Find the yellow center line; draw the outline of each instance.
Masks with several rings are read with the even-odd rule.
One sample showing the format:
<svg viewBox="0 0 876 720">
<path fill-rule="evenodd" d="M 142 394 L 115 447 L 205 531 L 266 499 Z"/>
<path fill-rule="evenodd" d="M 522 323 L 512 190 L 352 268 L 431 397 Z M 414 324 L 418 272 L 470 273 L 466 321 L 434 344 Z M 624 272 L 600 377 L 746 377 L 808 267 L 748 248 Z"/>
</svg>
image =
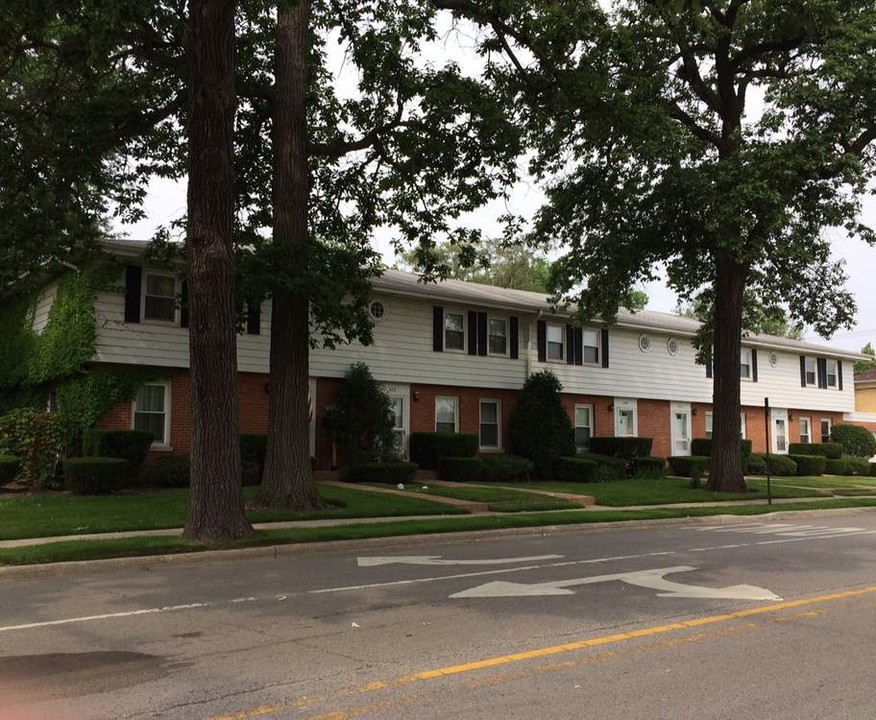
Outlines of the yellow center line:
<svg viewBox="0 0 876 720">
<path fill-rule="evenodd" d="M 876 586 L 869 586 L 864 588 L 775 603 L 733 612 L 703 617 L 586 639 L 579 641 L 487 658 L 480 660 L 415 673 L 384 681 L 376 680 L 358 688 L 357 693 L 369 693 L 393 687 L 458 675 L 597 647 L 748 618 L 799 608 L 869 595 L 876 593 Z M 266 705 L 232 714 L 208 717 L 203 720 L 244 720 L 291 709 L 291 705 Z M 317 717 L 338 719 L 350 716 L 341 711 Z M 350 697 L 348 692 L 338 695 Z"/>
</svg>

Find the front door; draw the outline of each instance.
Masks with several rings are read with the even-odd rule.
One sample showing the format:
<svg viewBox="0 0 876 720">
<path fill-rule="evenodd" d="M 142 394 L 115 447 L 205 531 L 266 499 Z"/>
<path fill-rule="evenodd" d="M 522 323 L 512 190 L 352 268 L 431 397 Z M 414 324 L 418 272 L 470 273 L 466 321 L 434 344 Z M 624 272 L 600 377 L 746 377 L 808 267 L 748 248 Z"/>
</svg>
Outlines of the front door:
<svg viewBox="0 0 876 720">
<path fill-rule="evenodd" d="M 788 451 L 788 414 L 787 410 L 781 409 L 773 409 L 771 412 L 772 423 L 771 432 L 771 448 L 773 453 L 778 454 L 786 454 Z"/>
<path fill-rule="evenodd" d="M 406 384 L 393 384 L 387 383 L 382 385 L 382 389 L 386 392 L 390 400 L 393 423 L 394 445 L 399 457 L 407 457 L 408 449 L 408 438 L 410 431 L 410 420 L 409 416 L 410 406 L 410 386 Z"/>
<path fill-rule="evenodd" d="M 689 456 L 691 453 L 690 441 L 691 435 L 691 409 L 689 403 L 671 403 L 670 411 L 671 413 L 671 431 L 672 455 L 677 456 Z"/>
</svg>

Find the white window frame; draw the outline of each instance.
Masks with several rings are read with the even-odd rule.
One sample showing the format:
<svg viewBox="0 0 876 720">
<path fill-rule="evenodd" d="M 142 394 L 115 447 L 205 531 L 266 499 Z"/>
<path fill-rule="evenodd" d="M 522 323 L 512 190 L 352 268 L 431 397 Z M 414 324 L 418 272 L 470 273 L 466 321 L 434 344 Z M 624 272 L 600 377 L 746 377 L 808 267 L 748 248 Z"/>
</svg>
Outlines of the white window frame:
<svg viewBox="0 0 876 720">
<path fill-rule="evenodd" d="M 707 439 L 711 439 L 713 436 L 713 428 L 714 416 L 712 411 L 706 411 L 704 417 L 704 434 Z"/>
<path fill-rule="evenodd" d="M 830 442 L 830 436 L 832 429 L 832 419 L 821 417 L 820 420 L 820 426 L 822 442 Z M 824 426 L 827 422 L 828 432 L 825 440 Z"/>
<path fill-rule="evenodd" d="M 510 353 L 510 317 L 501 315 L 488 315 L 487 320 L 487 352 L 489 356 L 500 357 L 508 357 Z M 491 348 L 490 340 L 492 336 L 491 331 L 491 325 L 494 320 L 503 322 L 505 329 L 504 337 L 505 339 L 505 351 L 501 353 L 493 352 Z"/>
<path fill-rule="evenodd" d="M 804 379 L 807 387 L 817 387 L 817 378 L 818 374 L 817 367 L 817 359 L 812 356 L 804 356 Z M 809 368 L 810 362 L 812 367 L 812 380 L 810 383 L 809 376 L 810 372 Z"/>
<path fill-rule="evenodd" d="M 173 449 L 170 444 L 171 420 L 171 381 L 151 381 L 143 383 L 141 387 L 150 386 L 161 386 L 164 390 L 164 442 L 153 441 L 150 449 L 167 450 Z M 135 430 L 135 422 L 137 411 L 136 396 L 131 402 L 131 408 L 130 429 Z"/>
<path fill-rule="evenodd" d="M 749 348 L 742 348 L 740 355 L 740 380 L 752 381 L 752 350 Z M 747 368 L 747 374 L 743 374 L 743 368 Z"/>
<path fill-rule="evenodd" d="M 443 348 L 445 352 L 459 353 L 464 354 L 467 350 L 468 341 L 467 314 L 465 311 L 453 309 L 445 309 L 442 320 L 442 334 Z M 450 315 L 459 315 L 462 319 L 462 348 L 449 348 L 447 342 L 447 317 Z"/>
<path fill-rule="evenodd" d="M 435 428 L 435 432 L 440 432 L 438 428 L 438 405 L 439 401 L 452 401 L 454 408 L 454 433 L 459 433 L 459 398 L 456 396 L 450 396 L 442 395 L 435 397 L 434 422 Z"/>
<path fill-rule="evenodd" d="M 594 427 L 595 423 L 594 414 L 594 404 L 575 404 L 574 407 L 573 425 L 575 432 L 579 427 L 584 428 L 589 428 L 591 440 L 594 436 Z M 589 410 L 589 425 L 578 425 L 578 410 Z M 585 448 L 577 443 L 577 432 L 576 434 L 575 444 L 577 452 L 585 452 L 590 448 Z"/>
<path fill-rule="evenodd" d="M 825 364 L 826 368 L 825 375 L 825 381 L 827 389 L 838 389 L 839 385 L 838 384 L 838 360 L 827 358 Z M 833 369 L 833 373 L 831 373 L 831 366 Z M 833 378 L 833 382 L 831 384 L 831 377 Z"/>
<path fill-rule="evenodd" d="M 545 336 L 545 358 L 547 362 L 558 363 L 564 363 L 566 360 L 567 347 L 566 349 L 566 330 L 564 324 L 552 323 L 546 323 Z M 551 328 L 558 329 L 560 333 L 560 342 L 555 344 L 560 344 L 561 356 L 558 358 L 551 358 L 549 350 L 551 343 L 549 337 Z"/>
<path fill-rule="evenodd" d="M 180 283 L 178 274 L 166 271 L 156 271 L 144 268 L 141 285 L 141 296 L 140 300 L 141 308 L 141 322 L 169 325 L 180 325 L 180 308 L 177 300 L 180 290 Z M 172 298 L 174 302 L 174 316 L 173 320 L 158 318 L 150 318 L 146 316 L 146 303 L 148 280 L 149 275 L 158 277 L 171 278 L 174 283 L 174 293 Z M 164 296 L 153 296 L 156 297 L 166 297 Z"/>
<path fill-rule="evenodd" d="M 744 412 L 740 412 L 740 438 L 744 440 L 746 437 L 746 416 Z"/>
<path fill-rule="evenodd" d="M 800 433 L 799 431 L 800 438 L 799 442 L 805 444 L 812 444 L 812 426 L 810 417 L 800 417 L 799 419 Z M 804 436 L 803 429 L 804 422 L 805 423 L 807 430 L 805 434 L 806 440 L 802 440 Z"/>
<path fill-rule="evenodd" d="M 601 363 L 601 333 L 599 329 L 587 328 L 582 328 L 582 364 L 586 366 L 599 366 Z M 586 349 L 590 347 L 594 348 L 596 352 L 596 358 L 593 362 L 586 359 Z M 592 334 L 596 344 L 592 345 L 587 343 L 587 334 Z"/>
<path fill-rule="evenodd" d="M 614 399 L 614 431 L 615 437 L 638 437 L 638 409 L 636 400 L 622 399 Z M 628 411 L 632 413 L 632 434 L 621 436 L 619 430 L 621 412 Z"/>
<path fill-rule="evenodd" d="M 481 398 L 479 401 L 479 419 L 478 434 L 479 450 L 486 452 L 501 452 L 502 448 L 502 411 L 501 400 L 490 398 Z M 497 445 L 484 445 L 482 440 L 481 429 L 484 423 L 482 409 L 485 403 L 495 404 L 496 408 L 496 421 Z"/>
</svg>

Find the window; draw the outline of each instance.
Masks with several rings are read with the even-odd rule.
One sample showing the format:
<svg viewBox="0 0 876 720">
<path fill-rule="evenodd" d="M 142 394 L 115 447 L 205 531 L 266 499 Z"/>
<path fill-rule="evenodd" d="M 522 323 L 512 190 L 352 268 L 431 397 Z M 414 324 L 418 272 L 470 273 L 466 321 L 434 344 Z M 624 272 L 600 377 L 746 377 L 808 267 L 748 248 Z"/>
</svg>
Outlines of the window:
<svg viewBox="0 0 876 720">
<path fill-rule="evenodd" d="M 712 438 L 713 432 L 713 412 L 705 412 L 705 438 Z"/>
<path fill-rule="evenodd" d="M 799 418 L 800 436 L 800 443 L 809 444 L 811 441 L 811 427 L 810 418 L 806 417 Z"/>
<path fill-rule="evenodd" d="M 150 383 L 142 386 L 135 397 L 132 410 L 132 428 L 136 430 L 144 430 L 152 432 L 154 436 L 153 445 L 165 446 L 169 444 L 169 432 L 170 420 L 169 403 L 170 385 L 166 383 Z"/>
<path fill-rule="evenodd" d="M 170 322 L 176 322 L 176 278 L 172 275 L 145 273 L 143 308 L 143 319 Z"/>
<path fill-rule="evenodd" d="M 817 384 L 816 361 L 815 357 L 806 357 L 804 363 L 805 382 L 807 386 L 814 386 Z"/>
<path fill-rule="evenodd" d="M 455 397 L 436 397 L 435 426 L 437 432 L 456 433 L 458 428 L 458 415 L 457 411 L 458 399 Z"/>
<path fill-rule="evenodd" d="M 832 427 L 832 423 L 831 419 L 827 418 L 822 418 L 820 422 L 821 430 L 821 441 L 824 443 L 830 441 L 830 436 Z"/>
<path fill-rule="evenodd" d="M 600 360 L 599 354 L 600 338 L 600 332 L 596 330 L 583 329 L 582 333 L 583 345 L 583 363 L 588 364 L 598 364 Z"/>
<path fill-rule="evenodd" d="M 499 401 L 493 400 L 480 400 L 480 409 L 479 444 L 481 449 L 498 449 L 501 447 L 500 436 L 500 405 Z"/>
<path fill-rule="evenodd" d="M 743 348 L 741 352 L 740 363 L 740 378 L 745 379 L 751 379 L 752 375 L 751 360 L 751 350 Z"/>
<path fill-rule="evenodd" d="M 488 349 L 489 355 L 499 355 L 504 356 L 508 354 L 508 340 L 507 336 L 508 322 L 506 318 L 490 317 L 488 325 Z"/>
<path fill-rule="evenodd" d="M 827 359 L 826 364 L 826 383 L 828 388 L 837 388 L 838 384 L 838 364 L 836 360 Z"/>
<path fill-rule="evenodd" d="M 376 320 L 381 320 L 385 317 L 386 311 L 385 306 L 383 302 L 379 300 L 375 300 L 370 303 L 369 310 L 371 317 Z"/>
<path fill-rule="evenodd" d="M 546 330 L 547 349 L 546 356 L 549 361 L 561 361 L 565 358 L 564 351 L 564 330 L 563 326 L 554 324 L 548 324 Z"/>
<path fill-rule="evenodd" d="M 447 312 L 444 317 L 444 344 L 445 350 L 452 351 L 464 351 L 465 347 L 465 322 L 463 313 Z"/>
<path fill-rule="evenodd" d="M 593 435 L 593 405 L 580 405 L 576 404 L 574 410 L 574 423 L 575 443 L 576 447 L 579 452 L 585 452 L 589 450 L 590 443 L 590 439 Z"/>
</svg>

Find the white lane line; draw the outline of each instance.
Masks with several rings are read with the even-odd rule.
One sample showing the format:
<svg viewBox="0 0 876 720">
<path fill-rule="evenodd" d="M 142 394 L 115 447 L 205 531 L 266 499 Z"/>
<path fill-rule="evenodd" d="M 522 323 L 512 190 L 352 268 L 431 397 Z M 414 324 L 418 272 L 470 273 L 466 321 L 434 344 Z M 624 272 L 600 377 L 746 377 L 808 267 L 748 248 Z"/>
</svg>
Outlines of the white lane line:
<svg viewBox="0 0 876 720">
<path fill-rule="evenodd" d="M 5 632 L 88 622 L 145 615 L 213 607 L 224 605 L 230 605 L 258 601 L 257 597 L 246 597 L 225 601 L 216 601 L 192 603 L 104 614 L 69 618 L 7 626 L 0 626 L 0 632 Z"/>
</svg>

